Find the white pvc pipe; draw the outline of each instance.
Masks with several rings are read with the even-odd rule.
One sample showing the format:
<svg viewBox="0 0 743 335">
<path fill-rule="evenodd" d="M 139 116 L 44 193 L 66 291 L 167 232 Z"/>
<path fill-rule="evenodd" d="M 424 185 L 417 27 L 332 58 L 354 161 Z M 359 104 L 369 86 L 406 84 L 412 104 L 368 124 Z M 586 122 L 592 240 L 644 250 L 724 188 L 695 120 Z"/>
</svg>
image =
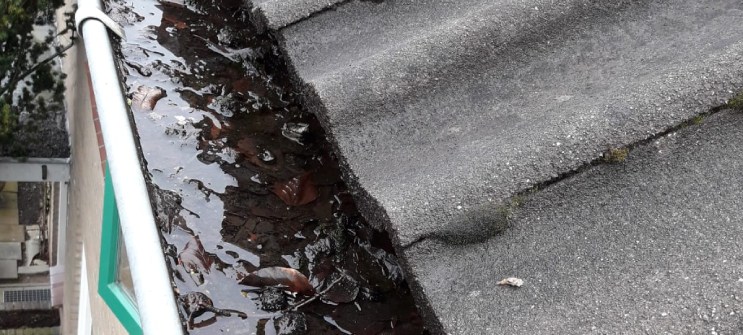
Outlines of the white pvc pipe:
<svg viewBox="0 0 743 335">
<path fill-rule="evenodd" d="M 107 28 L 99 21 L 91 18 L 81 23 L 82 28 L 81 35 L 85 41 L 87 58 L 107 156 L 107 162 L 110 172 L 121 223 L 121 227 L 131 271 L 139 315 L 144 334 L 182 334 L 182 328 L 175 302 L 174 295 L 161 246 L 160 241 L 138 155 L 119 78 L 117 74 Z M 78 0 L 79 8 L 101 8 L 100 3 L 96 0 Z"/>
</svg>

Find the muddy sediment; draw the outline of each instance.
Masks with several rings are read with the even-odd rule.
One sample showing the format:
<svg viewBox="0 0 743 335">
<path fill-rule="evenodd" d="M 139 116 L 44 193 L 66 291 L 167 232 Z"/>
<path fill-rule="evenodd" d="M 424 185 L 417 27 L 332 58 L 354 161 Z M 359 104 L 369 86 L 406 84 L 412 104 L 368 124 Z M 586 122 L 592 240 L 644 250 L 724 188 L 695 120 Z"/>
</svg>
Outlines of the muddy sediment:
<svg viewBox="0 0 743 335">
<path fill-rule="evenodd" d="M 129 39 L 121 42 L 120 63 L 151 186 L 153 203 L 184 326 L 190 334 L 234 333 L 283 334 L 298 333 L 419 334 L 425 331 L 387 234 L 371 228 L 358 213 L 351 195 L 340 177 L 338 163 L 317 120 L 299 105 L 276 46 L 266 35 L 258 35 L 248 22 L 246 9 L 240 1 L 224 0 L 206 3 L 168 1 L 110 2 L 110 15 L 123 25 Z"/>
</svg>

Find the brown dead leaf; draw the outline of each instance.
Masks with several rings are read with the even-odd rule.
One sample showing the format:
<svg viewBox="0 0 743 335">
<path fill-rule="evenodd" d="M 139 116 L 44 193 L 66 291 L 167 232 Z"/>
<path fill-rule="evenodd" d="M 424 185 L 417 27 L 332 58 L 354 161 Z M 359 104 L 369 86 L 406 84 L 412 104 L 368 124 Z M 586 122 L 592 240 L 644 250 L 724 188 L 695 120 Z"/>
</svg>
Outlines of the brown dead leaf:
<svg viewBox="0 0 743 335">
<path fill-rule="evenodd" d="M 253 80 L 249 79 L 250 78 L 245 77 L 232 82 L 232 89 L 234 92 L 238 92 L 242 94 L 246 94 L 249 92 L 254 90 L 254 86 L 256 86 Z"/>
<path fill-rule="evenodd" d="M 254 165 L 268 170 L 275 171 L 279 170 L 281 158 L 280 154 L 276 156 L 274 161 L 270 163 L 261 159 L 261 157 L 264 157 L 265 149 L 259 146 L 253 138 L 244 138 L 237 142 L 235 150 L 241 153 L 248 161 Z"/>
<path fill-rule="evenodd" d="M 198 238 L 195 236 L 187 242 L 183 250 L 179 253 L 178 258 L 179 263 L 189 272 L 203 272 L 208 273 L 213 261 L 210 255 L 207 254 Z"/>
<path fill-rule="evenodd" d="M 211 139 L 218 139 L 221 134 L 221 129 L 215 125 L 212 125 L 210 128 L 210 133 Z"/>
<path fill-rule="evenodd" d="M 513 277 L 509 277 L 497 282 L 498 285 L 502 285 L 516 287 L 521 287 L 524 283 L 525 282 L 521 279 Z"/>
<path fill-rule="evenodd" d="M 257 156 L 259 152 L 255 142 L 252 138 L 243 138 L 237 142 L 236 150 L 248 158 Z"/>
<path fill-rule="evenodd" d="M 267 206 L 256 206 L 250 207 L 250 214 L 263 218 L 274 219 L 288 220 L 293 219 L 299 217 L 302 213 L 297 211 L 287 210 L 285 206 L 279 207 L 279 205 L 273 206 L 265 205 Z"/>
<path fill-rule="evenodd" d="M 211 312 L 215 314 L 215 316 L 237 316 L 243 319 L 247 318 L 247 314 L 238 310 L 228 309 L 223 309 L 215 307 L 213 301 L 205 294 L 201 292 L 190 292 L 186 294 L 179 296 L 178 300 L 183 306 L 187 314 L 188 330 L 205 326 L 204 322 L 205 320 L 194 324 L 195 319 L 206 312 Z"/>
<path fill-rule="evenodd" d="M 152 88 L 144 86 L 139 86 L 136 91 L 132 93 L 132 108 L 136 110 L 143 111 L 153 111 L 156 105 L 159 100 L 166 96 L 166 93 L 164 89 L 157 87 Z"/>
<path fill-rule="evenodd" d="M 318 191 L 316 186 L 312 180 L 311 174 L 308 172 L 284 182 L 278 182 L 273 185 L 272 192 L 275 194 L 286 204 L 292 206 L 301 206 L 312 202 L 318 198 Z"/>
<path fill-rule="evenodd" d="M 236 151 L 244 155 L 247 160 L 255 165 L 260 166 L 264 166 L 259 158 L 258 160 L 258 153 L 260 153 L 257 146 L 255 142 L 252 138 L 244 138 L 236 142 L 237 144 Z"/>
<path fill-rule="evenodd" d="M 280 286 L 303 295 L 308 296 L 315 294 L 315 290 L 305 275 L 294 269 L 282 267 L 268 267 L 250 273 L 240 280 L 240 284 L 250 286 L 260 287 L 271 286 Z"/>
<path fill-rule="evenodd" d="M 218 121 L 213 119 L 205 118 L 205 125 L 202 129 L 202 133 L 206 140 L 215 140 L 219 138 L 223 131 L 223 125 Z"/>
<path fill-rule="evenodd" d="M 174 15 L 170 14 L 167 11 L 163 13 L 162 20 L 164 26 L 171 25 L 176 28 L 179 29 L 184 29 L 188 27 L 188 26 L 185 22 Z"/>
</svg>

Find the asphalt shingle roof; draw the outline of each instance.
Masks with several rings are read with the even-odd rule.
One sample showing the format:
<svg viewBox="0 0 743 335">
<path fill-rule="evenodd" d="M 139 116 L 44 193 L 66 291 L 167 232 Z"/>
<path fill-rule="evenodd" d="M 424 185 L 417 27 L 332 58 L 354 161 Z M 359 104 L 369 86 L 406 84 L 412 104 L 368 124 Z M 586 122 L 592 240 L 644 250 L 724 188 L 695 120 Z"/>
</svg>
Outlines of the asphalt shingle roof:
<svg viewBox="0 0 743 335">
<path fill-rule="evenodd" d="M 743 307 L 743 179 L 739 172 L 743 166 L 743 113 L 736 111 L 717 114 L 696 125 L 668 135 L 634 150 L 624 163 L 597 166 L 549 187 L 531 197 L 513 215 L 509 229 L 481 243 L 456 245 L 433 239 L 425 240 L 404 251 L 410 271 L 418 286 L 418 295 L 423 297 L 445 332 L 455 334 L 688 334 L 696 333 L 741 334 Z M 496 286 L 497 281 L 511 276 L 523 279 L 526 283 L 519 289 Z"/>
</svg>

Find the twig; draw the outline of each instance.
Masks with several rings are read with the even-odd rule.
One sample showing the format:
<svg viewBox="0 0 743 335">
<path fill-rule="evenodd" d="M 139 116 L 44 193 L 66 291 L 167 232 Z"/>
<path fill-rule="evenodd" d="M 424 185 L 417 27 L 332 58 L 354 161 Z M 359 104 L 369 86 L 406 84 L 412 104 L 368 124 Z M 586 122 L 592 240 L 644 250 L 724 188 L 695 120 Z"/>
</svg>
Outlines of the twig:
<svg viewBox="0 0 743 335">
<path fill-rule="evenodd" d="M 344 273 L 340 275 L 342 276 L 335 280 L 327 287 L 322 291 L 318 293 L 312 297 L 295 305 L 291 306 L 286 310 L 291 311 L 295 311 L 301 307 L 302 307 L 312 302 L 318 298 L 319 297 L 326 293 L 335 285 L 347 276 Z"/>
<path fill-rule="evenodd" d="M 211 306 L 211 308 L 206 308 L 210 311 L 220 316 L 232 317 L 234 313 L 235 314 L 242 319 L 245 319 L 249 317 L 261 319 L 265 319 L 274 317 L 278 315 L 278 313 L 246 313 L 238 310 L 232 309 L 223 309 Z"/>
<path fill-rule="evenodd" d="M 234 212 L 226 211 L 225 210 L 225 214 L 235 216 L 244 219 L 248 219 L 248 217 Z"/>
</svg>

